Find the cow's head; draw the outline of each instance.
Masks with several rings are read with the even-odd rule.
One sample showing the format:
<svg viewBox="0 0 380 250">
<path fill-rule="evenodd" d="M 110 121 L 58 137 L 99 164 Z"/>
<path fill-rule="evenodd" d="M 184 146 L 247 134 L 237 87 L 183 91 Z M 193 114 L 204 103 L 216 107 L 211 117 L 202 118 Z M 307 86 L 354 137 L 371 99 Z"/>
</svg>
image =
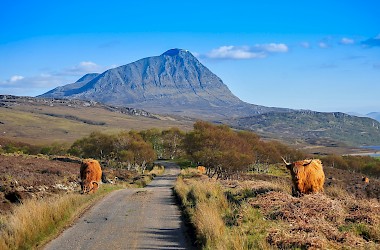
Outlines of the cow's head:
<svg viewBox="0 0 380 250">
<path fill-rule="evenodd" d="M 295 180 L 299 179 L 298 178 L 298 173 L 303 170 L 305 166 L 309 165 L 313 160 L 305 160 L 297 161 L 292 163 L 288 163 L 283 157 L 281 157 L 285 164 L 286 164 L 286 168 L 290 170 L 292 178 Z"/>
<path fill-rule="evenodd" d="M 302 166 L 304 167 L 310 164 L 313 160 L 309 160 L 297 161 L 292 163 L 288 163 L 283 157 L 281 157 L 284 162 L 285 163 L 287 168 L 290 170 L 294 169 L 296 166 L 297 168 Z"/>
<path fill-rule="evenodd" d="M 80 182 L 81 186 L 81 194 L 84 194 L 91 193 L 98 189 L 99 183 L 95 181 L 88 181 L 84 180 Z"/>
</svg>

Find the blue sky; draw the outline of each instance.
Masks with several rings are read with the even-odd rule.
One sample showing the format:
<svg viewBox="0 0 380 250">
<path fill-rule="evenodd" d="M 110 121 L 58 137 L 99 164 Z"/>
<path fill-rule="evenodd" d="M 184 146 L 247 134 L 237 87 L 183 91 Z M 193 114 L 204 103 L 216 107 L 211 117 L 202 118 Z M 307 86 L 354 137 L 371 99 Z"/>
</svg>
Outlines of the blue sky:
<svg viewBox="0 0 380 250">
<path fill-rule="evenodd" d="M 380 112 L 380 1 L 370 0 L 269 1 L 117 1 L 113 0 L 103 1 L 52 1 L 2 0 L 0 4 L 0 94 L 28 95 L 33 96 L 43 93 L 57 86 L 73 82 L 88 72 L 99 72 L 135 61 L 142 58 L 161 54 L 171 48 L 180 48 L 189 50 L 207 67 L 221 78 L 234 94 L 246 102 L 260 105 L 324 111 L 336 111 L 366 113 L 374 111 Z"/>
</svg>

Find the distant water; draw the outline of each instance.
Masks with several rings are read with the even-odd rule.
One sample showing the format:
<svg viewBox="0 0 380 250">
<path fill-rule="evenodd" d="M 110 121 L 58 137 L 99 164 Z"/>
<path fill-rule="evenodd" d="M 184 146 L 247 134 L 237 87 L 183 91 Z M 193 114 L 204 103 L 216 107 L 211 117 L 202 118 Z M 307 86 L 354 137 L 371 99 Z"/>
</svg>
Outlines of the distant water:
<svg viewBox="0 0 380 250">
<path fill-rule="evenodd" d="M 375 151 L 380 151 L 380 146 L 362 146 L 361 148 L 368 149 L 377 150 Z"/>
<path fill-rule="evenodd" d="M 361 148 L 374 150 L 376 151 L 380 151 L 380 146 L 362 146 Z M 380 157 L 380 154 L 377 152 L 373 154 L 369 154 L 369 156 L 374 157 Z"/>
</svg>

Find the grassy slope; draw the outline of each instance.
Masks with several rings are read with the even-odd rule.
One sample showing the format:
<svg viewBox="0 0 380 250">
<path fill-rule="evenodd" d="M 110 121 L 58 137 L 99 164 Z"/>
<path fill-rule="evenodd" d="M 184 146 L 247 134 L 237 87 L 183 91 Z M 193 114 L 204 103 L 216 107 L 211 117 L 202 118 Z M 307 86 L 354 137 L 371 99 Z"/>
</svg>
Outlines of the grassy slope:
<svg viewBox="0 0 380 250">
<path fill-rule="evenodd" d="M 87 135 L 93 131 L 112 132 L 116 132 L 122 130 L 141 130 L 153 128 L 160 128 L 164 129 L 172 127 L 179 127 L 180 129 L 189 130 L 192 126 L 192 122 L 188 121 L 181 121 L 163 118 L 159 119 L 137 116 L 133 116 L 110 111 L 97 107 L 80 107 L 56 106 L 51 107 L 42 105 L 35 106 L 31 105 L 21 105 L 8 108 L 0 107 L 0 135 L 7 138 L 17 139 L 24 142 L 40 144 L 49 144 L 53 142 L 63 143 L 64 142 L 71 143 L 77 139 Z M 103 125 L 94 125 L 86 123 L 86 121 L 96 124 L 105 124 Z"/>
</svg>

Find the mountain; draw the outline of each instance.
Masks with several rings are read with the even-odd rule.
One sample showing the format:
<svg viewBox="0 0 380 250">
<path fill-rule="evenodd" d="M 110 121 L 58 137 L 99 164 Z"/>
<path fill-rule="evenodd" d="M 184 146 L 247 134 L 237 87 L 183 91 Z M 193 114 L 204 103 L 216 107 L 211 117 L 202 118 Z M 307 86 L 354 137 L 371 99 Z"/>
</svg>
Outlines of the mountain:
<svg viewBox="0 0 380 250">
<path fill-rule="evenodd" d="M 380 123 L 370 118 L 353 116 L 343 113 L 338 112 L 330 113 L 305 110 L 294 110 L 290 112 L 270 112 L 263 114 L 248 117 L 231 119 L 224 122 L 236 128 L 253 130 L 272 138 L 274 137 L 285 140 L 299 138 L 310 144 L 330 146 L 342 146 L 342 143 L 347 146 L 370 145 L 379 145 L 380 141 Z"/>
<path fill-rule="evenodd" d="M 78 80 L 74 83 L 61 86 L 49 91 L 46 93 L 40 96 L 41 97 L 45 97 L 43 96 L 57 98 L 69 96 L 75 93 L 75 90 L 81 88 L 89 82 L 94 79 L 100 75 L 97 73 L 90 73 L 85 75 Z"/>
<path fill-rule="evenodd" d="M 189 51 L 180 49 L 171 49 L 160 55 L 141 59 L 135 62 L 111 69 L 99 74 L 89 74 L 82 77 L 77 82 L 56 88 L 38 97 L 78 99 L 100 102 L 110 105 L 143 109 L 151 113 L 175 115 L 224 123 L 235 127 L 252 130 L 264 136 L 287 140 L 291 138 L 299 138 L 305 142 L 315 144 L 327 144 L 331 146 L 337 145 L 341 142 L 347 145 L 380 145 L 380 123 L 370 118 L 363 118 L 340 113 L 322 113 L 318 112 L 267 107 L 245 103 L 233 94 L 218 76 L 213 73 L 196 59 Z"/>
<path fill-rule="evenodd" d="M 134 107 L 157 113 L 165 113 L 209 119 L 218 119 L 224 117 L 235 117 L 252 115 L 270 111 L 286 111 L 286 109 L 272 108 L 245 103 L 233 94 L 218 76 L 214 74 L 194 57 L 189 51 L 180 49 L 171 49 L 160 55 L 142 59 L 132 63 L 108 70 L 99 75 L 93 74 L 84 76 L 75 83 L 59 87 L 39 96 L 53 98 L 69 98 L 91 100 L 113 105 Z"/>
<path fill-rule="evenodd" d="M 373 112 L 366 114 L 366 116 L 376 120 L 380 122 L 380 112 Z"/>
</svg>

